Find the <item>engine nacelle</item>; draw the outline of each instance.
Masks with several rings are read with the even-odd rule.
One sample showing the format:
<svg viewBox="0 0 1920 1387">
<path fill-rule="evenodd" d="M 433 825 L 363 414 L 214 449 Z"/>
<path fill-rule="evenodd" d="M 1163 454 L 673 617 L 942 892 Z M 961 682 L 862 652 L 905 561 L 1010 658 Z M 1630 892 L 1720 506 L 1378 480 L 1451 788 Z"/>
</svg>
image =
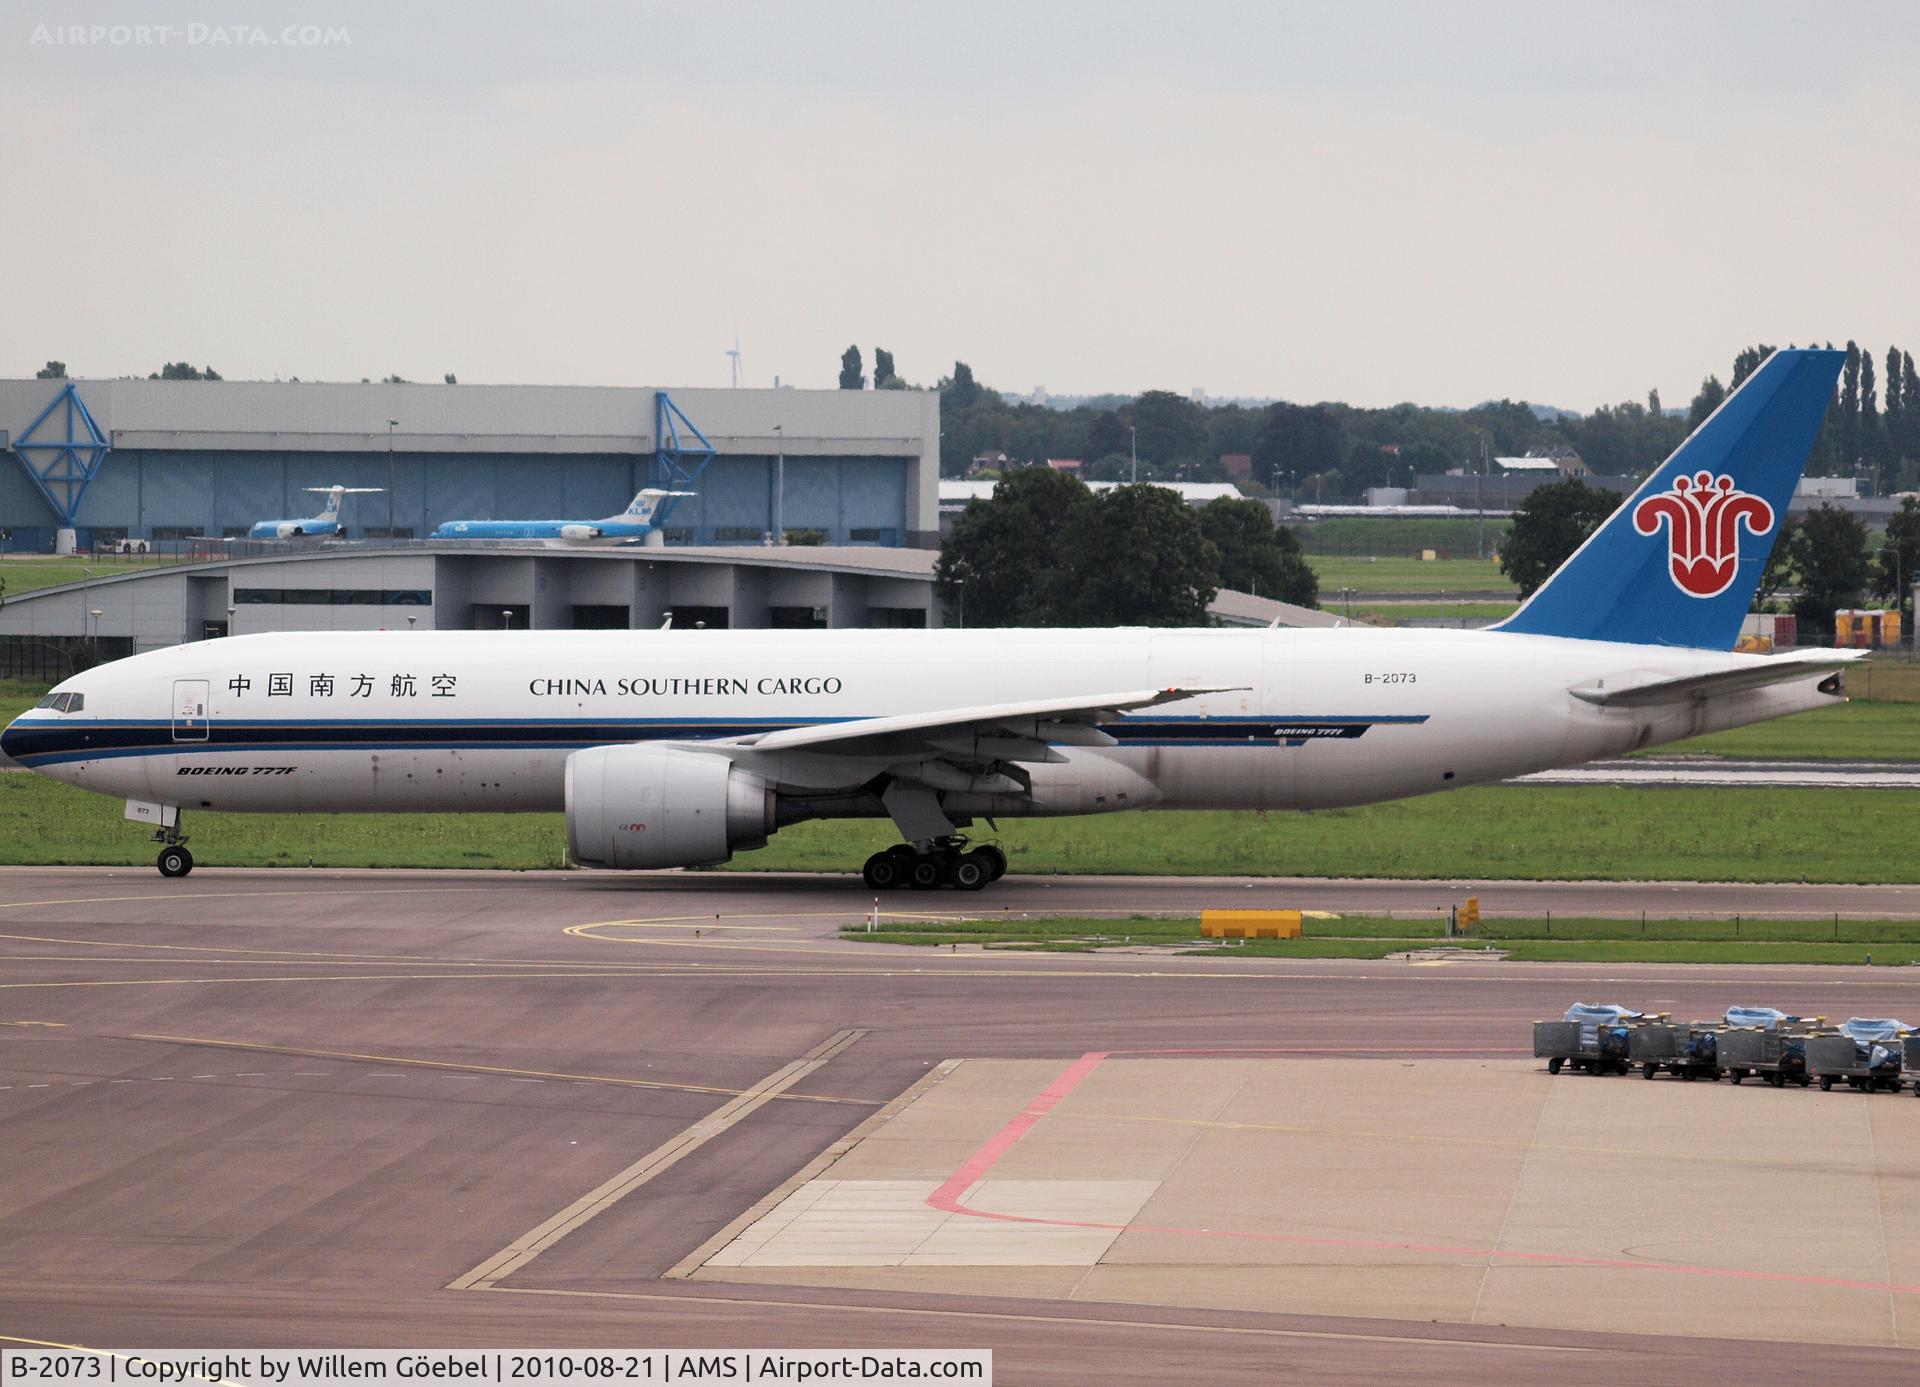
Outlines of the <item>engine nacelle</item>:
<svg viewBox="0 0 1920 1387">
<path fill-rule="evenodd" d="M 567 524 L 560 527 L 560 535 L 562 539 L 574 542 L 585 542 L 601 538 L 603 532 L 599 527 L 585 524 Z"/>
<path fill-rule="evenodd" d="M 582 865 L 637 869 L 702 865 L 726 861 L 734 851 L 762 847 L 775 827 L 775 795 L 766 780 L 736 768 L 725 756 L 676 748 L 621 745 L 585 749 L 568 756 L 565 769 L 565 807 L 570 857 Z"/>
</svg>

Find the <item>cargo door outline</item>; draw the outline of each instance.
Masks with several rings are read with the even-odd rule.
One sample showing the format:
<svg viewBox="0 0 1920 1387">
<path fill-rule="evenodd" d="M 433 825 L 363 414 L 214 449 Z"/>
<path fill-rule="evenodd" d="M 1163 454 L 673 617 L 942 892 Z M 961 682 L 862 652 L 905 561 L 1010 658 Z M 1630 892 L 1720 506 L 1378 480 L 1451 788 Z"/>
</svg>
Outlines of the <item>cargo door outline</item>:
<svg viewBox="0 0 1920 1387">
<path fill-rule="evenodd" d="M 171 737 L 174 742 L 207 742 L 210 738 L 210 680 L 175 680 L 173 684 L 173 699 L 171 707 Z"/>
</svg>

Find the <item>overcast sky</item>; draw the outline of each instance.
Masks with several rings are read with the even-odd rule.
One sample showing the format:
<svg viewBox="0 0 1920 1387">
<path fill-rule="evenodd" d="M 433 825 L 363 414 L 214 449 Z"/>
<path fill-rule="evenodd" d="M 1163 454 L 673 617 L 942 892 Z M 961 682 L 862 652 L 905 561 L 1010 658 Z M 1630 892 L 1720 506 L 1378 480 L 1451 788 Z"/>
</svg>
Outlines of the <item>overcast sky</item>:
<svg viewBox="0 0 1920 1387">
<path fill-rule="evenodd" d="M 143 374 L 181 355 L 235 377 L 439 380 L 723 386 L 737 323 L 747 385 L 832 386 L 844 346 L 889 347 L 907 379 L 929 384 L 963 358 L 988 385 L 1068 393 L 1202 387 L 1212 394 L 1464 405 L 1501 394 L 1582 409 L 1659 390 L 1674 405 L 1751 341 L 1920 342 L 1920 5 L 1852 4 L 1245 3 L 683 4 L 103 4 L 0 0 L 0 166 L 9 205 L 0 226 L 0 375 L 28 374 L 51 356 L 81 375 Z M 71 25 L 170 25 L 76 42 Z M 215 41 L 232 24 L 261 26 L 248 43 Z"/>
</svg>

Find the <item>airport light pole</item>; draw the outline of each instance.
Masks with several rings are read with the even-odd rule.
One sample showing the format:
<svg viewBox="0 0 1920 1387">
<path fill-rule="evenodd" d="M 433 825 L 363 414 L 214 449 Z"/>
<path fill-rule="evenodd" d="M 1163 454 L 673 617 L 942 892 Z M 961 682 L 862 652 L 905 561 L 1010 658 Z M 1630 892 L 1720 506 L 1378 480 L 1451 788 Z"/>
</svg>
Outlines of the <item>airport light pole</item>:
<svg viewBox="0 0 1920 1387">
<path fill-rule="evenodd" d="M 775 424 L 774 429 L 776 436 L 776 467 L 773 514 L 775 545 L 785 545 L 784 513 L 784 424 Z"/>
<path fill-rule="evenodd" d="M 1135 426 L 1129 425 L 1131 463 L 1131 482 L 1137 485 L 1138 479 L 1137 430 Z"/>
<path fill-rule="evenodd" d="M 395 537 L 395 490 L 394 441 L 393 429 L 397 426 L 398 420 L 390 419 L 387 421 L 388 443 L 388 467 L 389 475 L 387 492 L 388 496 L 388 514 L 387 539 L 391 543 Z"/>
</svg>

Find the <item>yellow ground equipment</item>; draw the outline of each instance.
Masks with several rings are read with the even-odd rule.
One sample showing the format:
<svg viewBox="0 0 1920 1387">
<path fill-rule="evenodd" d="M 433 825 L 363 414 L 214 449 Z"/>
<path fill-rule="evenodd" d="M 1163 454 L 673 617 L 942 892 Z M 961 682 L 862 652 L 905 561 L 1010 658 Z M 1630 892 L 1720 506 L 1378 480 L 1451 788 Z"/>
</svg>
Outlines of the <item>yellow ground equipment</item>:
<svg viewBox="0 0 1920 1387">
<path fill-rule="evenodd" d="M 1302 914 L 1296 910 L 1225 910 L 1207 909 L 1201 913 L 1201 932 L 1204 937 L 1217 939 L 1234 938 L 1252 939 L 1263 938 L 1285 939 L 1302 937 Z"/>
</svg>

